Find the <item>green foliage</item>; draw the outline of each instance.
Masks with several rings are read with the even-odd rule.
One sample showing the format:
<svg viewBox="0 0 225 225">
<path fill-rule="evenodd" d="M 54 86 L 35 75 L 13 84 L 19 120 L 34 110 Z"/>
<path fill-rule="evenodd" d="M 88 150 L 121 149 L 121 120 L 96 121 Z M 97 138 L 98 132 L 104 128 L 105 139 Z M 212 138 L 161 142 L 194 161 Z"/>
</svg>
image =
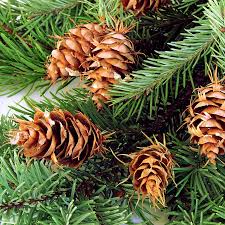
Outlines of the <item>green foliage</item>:
<svg viewBox="0 0 225 225">
<path fill-rule="evenodd" d="M 179 1 L 174 4 L 176 8 L 177 7 L 180 10 L 184 10 L 184 13 L 187 13 L 194 8 L 195 8 L 194 6 L 198 5 L 197 10 L 191 13 L 194 15 L 198 12 L 203 10 L 203 9 L 207 2 L 206 1 L 192 0 L 182 0 L 180 1 Z"/>
<path fill-rule="evenodd" d="M 109 1 L 99 0 L 91 1 L 85 0 L 84 3 L 85 10 L 89 16 L 91 15 L 97 21 L 102 22 L 104 21 L 107 25 L 107 26 L 114 29 L 117 21 L 122 22 L 123 22 L 124 25 L 128 26 L 135 25 L 136 21 L 136 20 L 132 14 L 128 14 L 124 13 L 123 8 L 121 4 L 121 0 L 107 0 Z"/>
<path fill-rule="evenodd" d="M 7 217 L 8 220 L 13 219 L 14 215 L 17 221 L 16 224 L 23 224 L 22 221 L 26 221 L 29 217 L 31 221 L 33 216 L 35 215 L 36 205 L 42 199 L 48 199 L 47 195 L 48 196 L 53 197 L 55 193 L 54 192 L 58 193 L 62 192 L 67 180 L 66 175 L 67 177 L 68 172 L 58 171 L 60 172 L 55 173 L 51 171 L 48 165 L 42 162 L 36 161 L 33 163 L 28 164 L 19 159 L 16 152 L 13 157 L 9 159 L 5 159 L 1 156 L 0 163 L 1 176 L 0 181 L 0 191 L 1 195 L 0 202 L 0 208 L 2 212 L 7 211 L 1 214 L 2 219 L 6 220 Z M 19 214 L 17 212 L 22 209 Z"/>
<path fill-rule="evenodd" d="M 73 8 L 78 5 L 79 5 L 79 1 L 77 0 L 47 0 L 49 1 L 42 0 L 38 1 L 36 0 L 32 0 L 26 1 L 28 0 L 23 0 L 18 2 L 16 1 L 14 5 L 12 3 L 11 6 L 14 10 L 22 11 L 33 15 L 31 16 L 44 15 L 42 14 L 56 13 L 60 11 L 62 11 L 69 8 Z M 3 2 L 2 4 L 6 6 L 8 4 Z"/>
<path fill-rule="evenodd" d="M 79 204 L 73 201 L 69 202 L 70 198 L 63 202 L 54 203 L 51 205 L 46 206 L 42 205 L 40 210 L 46 213 L 46 219 L 42 221 L 38 221 L 37 224 L 47 225 L 48 224 L 52 224 L 63 225 L 68 224 L 79 225 L 77 224 L 94 225 L 104 224 L 107 225 L 117 225 L 126 224 L 129 216 L 125 207 L 121 207 L 114 203 L 119 200 L 113 198 L 109 200 L 97 197 L 91 200 L 80 201 Z M 60 212 L 59 214 L 58 209 Z"/>
<path fill-rule="evenodd" d="M 199 85 L 199 76 L 203 82 L 208 70 L 218 64 L 223 74 L 225 67 L 225 40 L 224 35 L 225 25 L 224 16 L 225 0 L 212 0 L 207 1 L 187 0 L 173 1 L 170 7 L 147 13 L 141 17 L 136 17 L 130 12 L 124 12 L 120 0 L 84 0 L 9 0 L 0 3 L 0 95 L 12 95 L 27 88 L 27 93 L 36 90 L 41 90 L 43 94 L 50 86 L 49 81 L 45 80 L 47 58 L 55 46 L 58 35 L 62 36 L 77 24 L 90 22 L 105 23 L 113 30 L 117 25 L 117 21 L 123 22 L 126 26 L 136 26 L 129 35 L 138 51 L 146 51 L 146 56 L 141 55 L 130 82 L 123 81 L 113 87 L 111 91 L 112 98 L 102 111 L 97 110 L 88 91 L 76 86 L 77 80 L 72 78 L 65 81 L 59 80 L 59 88 L 48 98 L 44 96 L 42 102 L 25 97 L 26 106 L 18 105 L 10 107 L 15 110 L 16 117 L 32 120 L 36 108 L 48 111 L 59 108 L 74 113 L 80 111 L 87 115 L 103 131 L 111 132 L 111 137 L 105 145 L 110 150 L 103 156 L 96 156 L 89 160 L 79 169 L 59 168 L 45 161 L 36 160 L 30 161 L 22 156 L 19 148 L 9 145 L 9 132 L 17 127 L 12 119 L 2 116 L 0 122 L 0 207 L 2 224 L 58 224 L 115 225 L 132 224 L 132 214 L 136 215 L 143 221 L 139 224 L 153 225 L 158 218 L 151 211 L 151 204 L 147 198 L 142 202 L 134 191 L 130 179 L 121 184 L 129 175 L 127 167 L 115 158 L 115 155 L 126 163 L 130 163 L 125 155 L 138 150 L 138 147 L 146 146 L 148 142 L 141 132 L 151 135 L 155 134 L 160 141 L 163 132 L 168 133 L 168 146 L 174 156 L 175 166 L 174 170 L 175 178 L 171 181 L 167 190 L 167 210 L 171 225 L 212 225 L 225 223 L 225 202 L 223 197 L 225 190 L 224 156 L 219 158 L 216 165 L 208 164 L 207 159 L 199 155 L 199 148 L 190 144 L 183 129 L 176 131 L 183 119 L 179 113 L 186 107 L 186 102 L 178 104 L 180 91 L 189 91 L 189 97 L 192 90 L 181 90 L 185 87 L 192 89 Z M 67 91 L 61 89 L 74 84 L 74 89 Z M 197 77 L 197 70 L 201 70 Z"/>
<path fill-rule="evenodd" d="M 211 27 L 214 33 L 214 36 L 218 38 L 216 40 L 215 38 L 216 46 L 213 50 L 214 50 L 214 57 L 218 60 L 217 65 L 221 67 L 223 72 L 225 67 L 224 60 L 224 49 L 225 43 L 224 32 L 223 30 L 225 26 L 224 17 L 223 11 L 220 9 L 223 9 L 225 5 L 225 2 L 223 1 L 218 2 L 216 1 L 210 0 L 208 6 L 209 7 L 204 10 L 206 10 L 206 14 L 209 19 Z"/>
<path fill-rule="evenodd" d="M 16 149 L 15 146 L 11 146 L 9 141 L 10 133 L 12 130 L 16 128 L 16 125 L 12 119 L 13 118 L 9 118 L 3 115 L 0 118 L 0 156 L 6 157 L 10 157 L 13 156 L 12 150 L 14 150 Z"/>
<path fill-rule="evenodd" d="M 187 190 L 192 191 L 197 194 L 203 197 L 206 197 L 212 200 L 216 197 L 220 197 L 225 190 L 225 181 L 224 165 L 218 161 L 216 166 L 208 164 L 207 160 L 200 156 L 198 148 L 191 147 L 189 142 L 181 141 L 174 137 L 172 137 L 170 150 L 175 157 L 176 167 L 174 168 L 176 187 L 175 186 L 176 193 L 175 197 L 182 195 Z"/>
<path fill-rule="evenodd" d="M 44 65 L 45 61 L 44 52 L 38 51 L 38 45 L 32 38 L 30 42 L 37 46 L 37 49 L 31 49 L 27 43 L 23 40 L 21 38 L 17 39 L 10 39 L 7 34 L 2 33 L 1 37 L 3 41 L 0 44 L 0 94 L 3 95 L 13 95 L 26 88 L 30 86 L 31 89 L 35 85 L 36 81 L 40 81 L 45 73 Z M 30 58 L 34 59 L 30 62 Z M 43 80 L 39 85 L 44 82 Z"/>
<path fill-rule="evenodd" d="M 98 111 L 90 96 L 89 96 L 87 91 L 82 89 L 77 88 L 72 90 L 68 92 L 61 93 L 59 96 L 54 94 L 49 98 L 44 97 L 44 100 L 39 102 L 28 98 L 26 99 L 27 107 L 23 107 L 19 105 L 10 107 L 16 111 L 19 117 L 29 116 L 31 120 L 33 117 L 36 107 L 44 111 L 46 110 L 50 111 L 54 109 L 58 109 L 67 110 L 75 114 L 77 111 L 81 111 L 92 119 L 92 121 L 104 130 L 111 130 L 120 127 L 119 121 L 113 119 L 113 112 L 105 106 L 104 112 L 98 112 Z"/>
<path fill-rule="evenodd" d="M 79 183 L 75 177 L 73 171 L 67 169 L 63 170 L 58 169 L 55 173 L 51 168 L 50 164 L 42 161 L 25 162 L 18 158 L 18 154 L 14 154 L 14 158 L 8 159 L 0 158 L 0 169 L 2 175 L 0 179 L 0 190 L 1 196 L 0 200 L 1 220 L 5 224 L 11 221 L 16 224 L 56 224 L 60 225 L 69 224 L 88 224 L 92 225 L 105 224 L 105 225 L 109 224 L 118 225 L 127 223 L 130 216 L 127 205 L 122 206 L 122 202 L 120 199 L 112 197 L 108 199 L 104 193 L 105 186 L 101 187 L 90 200 L 85 198 L 81 193 L 77 192 L 77 184 Z"/>
<path fill-rule="evenodd" d="M 196 198 L 196 195 L 192 193 L 192 200 L 190 206 L 188 207 L 182 206 L 184 207 L 178 206 L 179 210 L 180 211 L 174 212 L 169 213 L 172 217 L 171 222 L 168 223 L 168 225 L 217 225 L 221 225 L 225 223 L 223 216 L 223 212 L 221 215 L 214 212 L 216 208 L 217 209 L 221 207 L 219 206 L 224 203 L 224 199 L 220 197 L 214 201 L 207 201 L 205 197 L 201 197 L 200 199 Z"/>
<path fill-rule="evenodd" d="M 207 20 L 199 19 L 196 26 L 183 34 L 184 40 L 170 43 L 171 49 L 170 51 L 159 52 L 159 58 L 150 58 L 145 60 L 143 69 L 133 72 L 134 79 L 130 82 L 126 82 L 124 81 L 114 87 L 111 93 L 113 97 L 112 103 L 117 105 L 118 114 L 129 113 L 129 117 L 134 116 L 137 112 L 139 115 L 147 103 L 149 106 L 150 115 L 151 115 L 155 105 L 159 102 L 159 96 L 164 102 L 168 102 L 168 98 L 171 94 L 177 97 L 178 91 L 181 85 L 186 86 L 186 80 L 191 78 L 193 69 L 199 59 L 208 54 L 214 42 L 214 39 L 212 35 L 212 30 Z M 176 80 L 174 84 L 171 79 L 173 76 L 177 76 Z M 171 89 L 175 85 L 175 89 Z"/>
</svg>

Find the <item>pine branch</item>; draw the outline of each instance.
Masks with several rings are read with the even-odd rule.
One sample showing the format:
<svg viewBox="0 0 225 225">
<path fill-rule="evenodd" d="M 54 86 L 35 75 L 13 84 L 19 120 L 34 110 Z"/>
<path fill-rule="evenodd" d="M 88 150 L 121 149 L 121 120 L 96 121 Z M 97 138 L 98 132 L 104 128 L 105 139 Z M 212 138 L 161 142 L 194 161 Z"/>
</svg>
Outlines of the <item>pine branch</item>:
<svg viewBox="0 0 225 225">
<path fill-rule="evenodd" d="M 218 198 L 213 201 L 207 201 L 206 197 L 198 198 L 194 192 L 192 192 L 191 195 L 193 200 L 190 207 L 186 207 L 180 202 L 176 202 L 176 206 L 177 204 L 179 209 L 178 211 L 170 212 L 169 214 L 171 217 L 171 222 L 167 224 L 170 225 L 188 225 L 192 224 L 201 225 L 220 225 L 224 224 L 225 221 L 223 217 L 218 215 L 214 212 L 214 208 L 219 207 L 224 201 L 223 197 Z"/>
<path fill-rule="evenodd" d="M 16 0 L 13 5 L 13 3 L 9 0 L 6 1 L 8 2 L 2 2 L 0 3 L 1 7 L 7 8 L 9 4 L 10 6 L 11 4 L 12 9 L 18 11 L 22 11 L 28 13 L 32 17 L 39 16 L 43 15 L 56 14 L 67 9 L 76 7 L 77 6 L 81 7 L 81 1 L 77 0 Z"/>
<path fill-rule="evenodd" d="M 61 191 L 59 190 L 55 192 L 48 195 L 41 195 L 43 196 L 36 198 L 32 198 L 28 199 L 21 201 L 23 200 L 16 202 L 12 202 L 4 203 L 0 204 L 0 210 L 5 211 L 7 211 L 13 209 L 19 209 L 24 207 L 27 206 L 35 205 L 44 202 L 49 201 L 53 201 L 63 194 L 67 193 L 66 192 L 65 190 Z"/>
<path fill-rule="evenodd" d="M 111 93 L 114 98 L 112 99 L 112 103 L 117 106 L 119 113 L 123 113 L 125 109 L 129 108 L 128 117 L 133 115 L 137 112 L 140 114 L 145 104 L 150 101 L 150 115 L 153 109 L 151 106 L 155 105 L 159 100 L 158 92 L 161 85 L 167 83 L 173 76 L 182 77 L 187 80 L 187 74 L 189 75 L 197 61 L 204 55 L 206 55 L 209 51 L 214 42 L 214 39 L 212 35 L 212 31 L 207 19 L 204 20 L 200 19 L 197 26 L 187 31 L 184 35 L 184 41 L 175 42 L 170 44 L 172 47 L 170 51 L 160 52 L 159 58 L 157 59 L 150 58 L 145 61 L 144 68 L 133 73 L 134 79 L 130 82 L 123 81 L 112 89 Z M 164 95 L 167 96 L 164 100 L 165 102 L 168 98 L 169 86 L 165 85 Z M 180 85 L 179 79 L 177 79 L 176 87 Z M 123 108 L 125 104 L 127 108 Z"/>
<path fill-rule="evenodd" d="M 117 27 L 116 26 L 117 21 L 123 22 L 124 25 L 128 26 L 128 27 L 136 24 L 136 20 L 134 16 L 135 15 L 125 13 L 122 6 L 121 1 L 122 0 L 107 0 L 109 1 L 101 0 L 94 0 L 93 2 L 88 0 L 83 0 L 85 1 L 82 1 L 86 10 L 84 11 L 88 12 L 88 15 L 92 17 L 97 21 L 100 23 L 102 22 L 106 23 L 108 27 L 113 28 Z"/>
<path fill-rule="evenodd" d="M 116 225 L 127 224 L 128 220 L 131 215 L 128 210 L 128 207 L 119 205 L 118 202 L 120 201 L 119 198 L 112 198 L 108 200 L 99 198 L 96 198 L 95 202 L 96 202 L 95 208 L 94 208 L 96 212 L 96 215 L 99 221 L 99 224 L 104 225 Z"/>
<path fill-rule="evenodd" d="M 0 191 L 1 197 L 0 201 L 1 221 L 6 222 L 12 221 L 16 224 L 51 224 L 56 223 L 60 225 L 71 224 L 90 224 L 97 225 L 101 224 L 108 225 L 119 225 L 127 223 L 130 216 L 128 205 L 123 205 L 123 199 L 113 198 L 110 193 L 110 188 L 100 183 L 96 184 L 99 188 L 93 193 L 90 200 L 80 192 L 77 186 L 78 183 L 85 179 L 85 177 L 81 175 L 81 179 L 76 174 L 81 173 L 77 171 L 63 169 L 65 171 L 59 170 L 56 172 L 51 171 L 49 165 L 39 161 L 35 161 L 28 165 L 20 159 L 16 153 L 13 159 L 0 158 L 0 170 L 1 174 L 0 181 Z M 87 173 L 91 176 L 91 171 Z"/>
<path fill-rule="evenodd" d="M 23 36 L 11 28 L 7 25 L 6 24 L 2 24 L 1 27 L 3 30 L 4 31 L 10 35 L 12 35 L 21 40 L 25 43 L 26 43 L 28 47 L 32 48 L 31 42 L 30 44 L 24 37 L 23 39 Z"/>
<path fill-rule="evenodd" d="M 62 92 L 58 95 L 52 93 L 52 97 L 48 98 L 44 97 L 44 100 L 39 102 L 28 98 L 24 98 L 27 104 L 27 107 L 20 105 L 9 107 L 14 110 L 18 117 L 22 116 L 28 119 L 32 119 L 35 111 L 35 107 L 39 108 L 42 110 L 48 110 L 50 111 L 56 108 L 60 108 L 60 109 L 69 111 L 74 114 L 77 111 L 81 111 L 90 118 L 97 125 L 103 130 L 108 130 L 108 131 L 112 130 L 117 127 L 117 128 L 121 126 L 120 121 L 113 119 L 113 111 L 105 106 L 103 111 L 99 112 L 98 111 L 88 92 L 83 89 L 76 88 L 67 92 Z"/>
<path fill-rule="evenodd" d="M 0 205 L 2 210 L 15 209 L 12 207 L 18 208 L 18 209 L 24 206 L 28 207 L 28 206 L 32 207 L 27 203 L 37 203 L 41 201 L 47 200 L 49 196 L 59 195 L 59 192 L 63 192 L 59 189 L 62 189 L 67 181 L 66 177 L 69 172 L 65 172 L 59 171 L 56 173 L 52 172 L 47 163 L 46 166 L 43 162 L 37 161 L 29 165 L 28 165 L 20 159 L 18 157 L 17 153 L 15 153 L 13 158 L 9 159 L 0 158 L 0 169 L 1 173 L 0 182 L 0 190 L 1 196 Z"/>
<path fill-rule="evenodd" d="M 30 46 L 20 38 L 13 38 L 4 33 L 1 33 L 2 40 L 0 43 L 0 95 L 11 95 L 15 94 L 24 89 L 30 86 L 30 89 L 36 87 L 35 84 L 36 81 L 40 81 L 44 76 L 45 72 L 44 66 L 46 58 L 46 52 L 40 51 L 40 47 L 37 42 L 32 39 L 30 41 L 35 48 L 30 48 Z M 42 84 L 47 82 L 41 81 Z"/>
<path fill-rule="evenodd" d="M 153 119 L 149 119 L 145 116 L 140 118 L 140 123 L 144 125 L 139 128 L 141 129 L 136 129 L 137 133 L 142 131 L 143 132 L 149 136 L 159 134 L 165 133 L 170 129 L 172 124 L 172 130 L 176 130 L 182 125 L 179 123 L 183 123 L 183 119 L 181 115 L 186 109 L 190 102 L 191 97 L 193 93 L 192 81 L 188 81 L 186 85 L 186 87 L 179 91 L 179 93 L 176 99 L 169 99 L 169 105 L 168 103 L 166 107 L 160 107 L 157 112 L 157 116 Z M 210 82 L 209 78 L 205 77 L 205 73 L 204 69 L 206 69 L 200 66 L 195 69 L 193 73 L 196 75 L 193 77 L 193 81 L 196 87 L 204 86 L 208 84 Z M 177 122 L 170 121 L 174 118 Z M 181 120 L 182 122 L 179 121 Z M 129 132 L 129 127 L 128 130 Z"/>
<path fill-rule="evenodd" d="M 223 9 L 225 8 L 225 2 L 223 1 L 219 1 L 210 0 L 209 3 L 209 7 L 204 10 L 206 10 L 206 14 L 209 19 L 211 26 L 212 29 L 214 33 L 215 38 L 216 46 L 213 50 L 214 50 L 214 52 L 213 56 L 216 58 L 218 66 L 222 68 L 223 73 L 224 73 L 225 67 L 225 43 L 224 30 L 225 26 L 224 15 Z"/>
<path fill-rule="evenodd" d="M 187 14 L 192 13 L 190 14 L 194 15 L 200 11 L 203 11 L 204 10 L 204 6 L 206 6 L 207 2 L 206 0 L 182 0 L 177 2 L 174 4 L 174 8 L 175 7 L 183 12 Z"/>
<path fill-rule="evenodd" d="M 148 57 L 154 57 L 156 51 L 164 51 L 169 49 L 168 43 L 172 41 L 177 40 L 176 41 L 182 38 L 180 34 L 184 29 L 185 27 L 189 27 L 192 23 L 195 18 L 191 15 L 186 15 L 178 11 L 169 8 L 166 15 L 162 14 L 155 14 L 147 16 L 143 16 L 138 22 L 138 26 L 129 34 L 135 47 L 135 51 L 143 53 Z"/>
<path fill-rule="evenodd" d="M 17 151 L 17 149 L 15 146 L 11 146 L 9 142 L 10 131 L 16 128 L 16 125 L 12 119 L 13 118 L 9 118 L 3 115 L 0 118 L 0 156 L 4 157 L 5 158 L 12 157 L 14 151 Z"/>
<path fill-rule="evenodd" d="M 173 203 L 174 197 L 180 199 L 183 196 L 185 196 L 193 190 L 198 196 L 208 198 L 209 201 L 221 196 L 221 193 L 225 193 L 225 174 L 222 172 L 224 167 L 222 163 L 218 162 L 216 166 L 210 164 L 206 164 L 208 160 L 202 156 L 200 156 L 198 148 L 190 146 L 189 140 L 181 141 L 177 138 L 175 136 L 171 136 L 171 143 L 168 144 L 170 150 L 173 155 L 174 153 L 174 159 L 177 165 L 174 169 L 175 175 L 175 179 L 177 186 L 171 185 L 171 187 L 168 191 L 168 193 L 173 193 L 170 191 L 175 191 L 175 195 L 171 200 Z M 191 201 L 186 199 L 187 203 Z"/>
</svg>

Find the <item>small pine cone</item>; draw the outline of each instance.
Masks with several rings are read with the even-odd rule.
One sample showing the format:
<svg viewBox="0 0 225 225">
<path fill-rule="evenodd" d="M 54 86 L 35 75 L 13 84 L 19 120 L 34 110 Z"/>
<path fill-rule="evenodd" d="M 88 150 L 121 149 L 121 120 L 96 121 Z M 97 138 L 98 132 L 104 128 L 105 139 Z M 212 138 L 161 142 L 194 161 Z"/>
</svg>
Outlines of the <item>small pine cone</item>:
<svg viewBox="0 0 225 225">
<path fill-rule="evenodd" d="M 216 159 L 218 155 L 225 155 L 225 93 L 225 86 L 220 83 L 216 77 L 216 81 L 212 83 L 205 87 L 198 88 L 198 95 L 192 103 L 190 103 L 189 110 L 190 115 L 185 119 L 188 127 L 188 130 L 191 135 L 191 142 L 199 145 L 201 155 L 207 156 L 210 162 L 214 164 L 216 163 Z M 214 75 L 217 77 L 217 74 Z"/>
<path fill-rule="evenodd" d="M 89 63 L 87 62 L 87 58 L 91 52 L 101 40 L 103 35 L 105 34 L 105 28 L 98 24 L 91 23 L 93 24 L 87 24 L 80 26 L 75 27 L 75 28 L 70 30 L 68 35 L 67 35 L 57 42 L 57 49 L 53 50 L 50 58 L 49 59 L 49 64 L 47 70 L 47 78 L 54 82 L 59 78 L 67 78 L 70 76 L 79 76 L 80 72 L 86 71 L 89 67 Z"/>
<path fill-rule="evenodd" d="M 111 84 L 116 84 L 122 79 L 126 77 L 129 72 L 129 64 L 133 64 L 135 60 L 134 59 L 134 48 L 131 42 L 126 36 L 121 33 L 117 32 L 109 32 L 104 38 L 97 46 L 92 52 L 93 57 L 89 59 L 92 62 L 90 66 L 92 70 L 87 73 L 88 77 L 86 78 L 92 81 L 92 83 L 90 86 L 90 90 L 93 94 L 93 99 L 96 103 L 99 109 L 102 107 L 101 101 L 104 102 L 109 101 L 110 97 L 108 93 L 108 88 L 109 90 Z"/>
<path fill-rule="evenodd" d="M 54 163 L 70 167 L 77 168 L 86 160 L 96 154 L 104 151 L 103 143 L 105 139 L 101 134 L 97 127 L 84 115 L 80 112 L 74 115 L 66 111 L 56 110 L 49 112 L 44 112 L 37 110 L 34 116 L 34 121 L 27 121 L 19 119 L 15 120 L 19 123 L 19 129 L 13 132 L 13 137 L 11 140 L 11 144 L 16 144 L 23 147 L 25 157 L 27 157 L 52 160 Z"/>
<path fill-rule="evenodd" d="M 134 11 L 136 15 L 143 14 L 149 9 L 154 11 L 159 10 L 157 9 L 165 5 L 166 5 L 171 1 L 169 0 L 122 0 L 122 4 L 123 4 L 125 10 L 130 10 Z"/>
<path fill-rule="evenodd" d="M 137 194 L 142 194 L 143 199 L 149 197 L 153 205 L 156 206 L 158 202 L 165 207 L 165 194 L 166 188 L 168 184 L 168 179 L 172 177 L 172 173 L 173 163 L 172 156 L 168 150 L 167 147 L 157 142 L 157 143 L 144 148 L 139 152 L 131 156 L 133 157 L 132 161 L 130 162 L 129 169 L 130 174 L 133 178 L 133 183 L 134 189 L 139 193 Z"/>
</svg>

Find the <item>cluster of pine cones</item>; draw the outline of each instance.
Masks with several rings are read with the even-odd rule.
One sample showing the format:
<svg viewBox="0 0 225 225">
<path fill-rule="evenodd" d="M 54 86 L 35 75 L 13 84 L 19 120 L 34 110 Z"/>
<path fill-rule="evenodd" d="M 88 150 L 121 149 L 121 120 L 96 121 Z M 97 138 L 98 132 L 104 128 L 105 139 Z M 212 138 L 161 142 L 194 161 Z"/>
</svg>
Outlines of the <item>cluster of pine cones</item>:
<svg viewBox="0 0 225 225">
<path fill-rule="evenodd" d="M 88 86 L 86 86 L 93 95 L 93 100 L 101 110 L 103 101 L 103 103 L 107 102 L 110 98 L 108 91 L 111 84 L 117 84 L 120 80 L 125 78 L 130 73 L 130 65 L 135 63 L 135 53 L 133 44 L 125 35 L 129 29 L 118 29 L 112 30 L 103 25 L 92 23 L 89 24 L 79 25 L 69 31 L 69 33 L 64 36 L 59 38 L 56 49 L 52 51 L 51 55 L 48 60 L 47 67 L 47 78 L 53 83 L 59 78 L 65 79 L 71 76 L 79 76 L 86 77 L 90 82 Z M 122 4 L 125 10 L 132 10 L 137 14 L 143 14 L 147 9 L 157 10 L 159 6 L 167 5 L 168 0 L 158 0 L 154 1 L 150 0 L 121 0 Z"/>
<path fill-rule="evenodd" d="M 125 36 L 125 32 L 118 30 L 111 30 L 105 26 L 93 23 L 78 26 L 70 30 L 68 34 L 60 39 L 57 44 L 57 48 L 53 50 L 48 65 L 47 76 L 53 83 L 59 78 L 67 78 L 70 76 L 85 76 L 90 82 L 88 87 L 99 109 L 102 105 L 101 102 L 106 102 L 110 98 L 108 92 L 111 84 L 119 83 L 118 81 L 125 78 L 129 73 L 129 65 L 135 63 L 134 54 L 134 47 L 130 40 Z M 50 160 L 57 164 L 74 168 L 78 168 L 87 160 L 96 154 L 105 152 L 104 144 L 105 138 L 95 124 L 93 124 L 89 118 L 80 112 L 74 115 L 69 112 L 60 110 L 54 110 L 50 112 L 44 112 L 37 110 L 32 121 L 20 120 L 16 120 L 20 127 L 13 132 L 13 137 L 11 143 L 21 146 L 26 157 Z M 225 86 L 218 79 L 216 69 L 211 84 L 205 87 L 198 88 L 198 96 L 190 103 L 189 110 L 189 114 L 185 121 L 188 127 L 192 142 L 200 145 L 200 153 L 208 158 L 211 163 L 215 164 L 218 155 L 225 155 Z M 172 157 L 165 144 L 159 143 L 156 139 L 150 146 L 146 147 L 139 151 L 130 155 L 132 159 L 129 165 L 130 176 L 132 176 L 134 189 L 144 198 L 149 197 L 153 205 L 161 204 L 165 206 L 165 193 L 168 182 L 172 175 L 172 170 L 174 165 Z M 125 9 L 135 11 L 136 14 L 143 14 L 145 10 L 150 9 L 156 10 L 161 5 L 168 4 L 167 0 L 158 1 L 142 0 L 121 0 Z"/>
<path fill-rule="evenodd" d="M 24 154 L 27 157 L 51 160 L 56 164 L 76 168 L 80 167 L 83 163 L 91 157 L 99 153 L 104 153 L 105 149 L 103 145 L 106 138 L 101 133 L 95 124 L 93 124 L 89 118 L 80 112 L 74 115 L 69 112 L 60 110 L 54 110 L 50 112 L 44 112 L 37 110 L 32 121 L 16 119 L 19 124 L 19 129 L 13 132 L 13 137 L 10 143 L 22 146 Z M 217 78 L 217 70 L 215 70 L 214 77 L 211 84 L 205 87 L 198 88 L 198 96 L 190 103 L 189 110 L 189 115 L 185 120 L 188 126 L 188 130 L 191 135 L 191 141 L 200 146 L 200 153 L 208 158 L 209 162 L 215 164 L 219 154 L 224 156 L 225 152 L 225 85 Z M 165 192 L 170 178 L 172 178 L 172 170 L 174 165 L 172 156 L 167 148 L 165 144 L 159 143 L 156 139 L 150 146 L 146 147 L 139 151 L 130 155 L 132 159 L 129 165 L 129 170 L 130 174 L 133 178 L 133 185 L 135 190 L 142 195 L 143 199 L 147 197 L 151 199 L 152 204 L 155 206 L 159 203 L 165 206 Z"/>
<path fill-rule="evenodd" d="M 111 84 L 116 84 L 122 79 L 124 79 L 129 72 L 129 65 L 134 63 L 134 48 L 132 43 L 124 34 L 124 30 L 113 31 L 106 27 L 93 23 L 90 24 L 80 25 L 70 30 L 68 34 L 60 39 L 57 44 L 57 49 L 53 50 L 50 58 L 49 59 L 47 78 L 54 82 L 59 78 L 67 78 L 70 76 L 84 76 L 91 82 L 88 86 L 89 91 L 93 94 L 93 100 L 97 105 L 100 110 L 102 106 L 101 102 L 107 102 L 110 98 L 108 91 Z"/>
<path fill-rule="evenodd" d="M 101 133 L 97 126 L 92 123 L 89 118 L 80 112 L 79 112 L 74 115 L 67 111 L 58 110 L 54 110 L 50 112 L 44 112 L 38 109 L 37 108 L 33 121 L 30 121 L 18 119 L 16 121 L 19 125 L 18 130 L 13 131 L 13 136 L 11 139 L 11 143 L 22 147 L 24 156 L 30 158 L 50 160 L 56 165 L 74 168 L 79 168 L 87 160 L 97 154 L 102 154 L 106 151 L 103 145 L 106 138 Z M 170 153 L 166 146 L 160 143 L 156 139 L 156 142 L 138 152 L 131 155 L 132 160 L 129 165 L 130 174 L 133 178 L 133 184 L 136 191 L 144 198 L 149 197 L 154 207 L 158 202 L 162 205 L 165 205 L 165 193 L 169 178 L 172 176 L 173 161 Z"/>
</svg>

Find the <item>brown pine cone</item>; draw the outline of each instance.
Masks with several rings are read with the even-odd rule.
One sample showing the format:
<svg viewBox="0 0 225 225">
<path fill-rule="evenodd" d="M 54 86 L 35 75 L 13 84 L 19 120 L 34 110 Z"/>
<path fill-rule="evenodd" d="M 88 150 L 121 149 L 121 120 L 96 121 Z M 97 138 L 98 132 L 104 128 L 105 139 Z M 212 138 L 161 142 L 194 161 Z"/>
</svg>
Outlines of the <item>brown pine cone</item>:
<svg viewBox="0 0 225 225">
<path fill-rule="evenodd" d="M 218 155 L 225 155 L 225 93 L 225 86 L 218 80 L 217 75 L 217 71 L 215 71 L 215 81 L 207 86 L 203 87 L 197 89 L 198 95 L 194 100 L 194 101 L 190 103 L 189 110 L 190 115 L 185 119 L 188 127 L 188 130 L 191 135 L 191 142 L 198 144 L 200 147 L 201 154 L 207 156 L 210 162 L 214 164 L 216 163 L 216 159 Z"/>
<path fill-rule="evenodd" d="M 104 27 L 98 24 L 91 23 L 89 24 L 81 25 L 71 29 L 67 35 L 63 37 L 58 41 L 57 45 L 57 49 L 53 50 L 47 66 L 47 78 L 54 82 L 59 78 L 67 78 L 70 76 L 79 76 L 80 72 L 86 71 L 89 67 L 89 62 L 88 64 L 87 59 L 91 52 L 101 40 L 106 31 Z"/>
<path fill-rule="evenodd" d="M 54 163 L 70 167 L 77 168 L 86 160 L 96 154 L 101 153 L 104 151 L 103 143 L 105 139 L 101 134 L 99 130 L 85 115 L 80 112 L 73 116 L 70 112 L 60 110 L 56 110 L 49 112 L 44 112 L 37 110 L 34 116 L 34 121 L 27 121 L 19 119 L 16 120 L 19 125 L 19 129 L 13 132 L 13 137 L 11 141 L 12 144 L 16 144 L 23 147 L 25 157 L 27 157 L 52 160 Z"/>
<path fill-rule="evenodd" d="M 134 189 L 139 193 L 137 194 L 142 194 L 142 199 L 149 197 L 154 207 L 158 205 L 156 204 L 159 203 L 165 207 L 165 194 L 166 188 L 168 184 L 168 179 L 172 177 L 172 173 L 173 163 L 172 157 L 166 146 L 157 142 L 157 143 L 144 148 L 140 151 L 133 155 L 131 155 L 133 159 L 130 163 L 129 168 L 130 175 L 133 177 L 133 183 Z"/>
<path fill-rule="evenodd" d="M 121 0 L 125 10 L 130 10 L 134 11 L 136 15 L 143 14 L 148 10 L 150 9 L 154 11 L 159 10 L 157 9 L 165 5 L 166 5 L 171 1 L 169 0 Z"/>
<path fill-rule="evenodd" d="M 101 109 L 102 106 L 101 101 L 104 102 L 109 101 L 110 97 L 108 93 L 108 88 L 109 90 L 111 84 L 116 84 L 122 79 L 124 79 L 129 72 L 129 65 L 135 63 L 134 56 L 134 48 L 132 43 L 124 34 L 117 32 L 112 32 L 107 34 L 95 49 L 93 49 L 92 54 L 93 56 L 88 60 L 93 63 L 91 63 L 90 68 L 93 69 L 86 74 L 88 75 L 87 79 L 91 80 L 92 84 L 90 86 L 90 90 L 93 94 L 93 99 L 96 103 L 98 108 Z"/>
</svg>

